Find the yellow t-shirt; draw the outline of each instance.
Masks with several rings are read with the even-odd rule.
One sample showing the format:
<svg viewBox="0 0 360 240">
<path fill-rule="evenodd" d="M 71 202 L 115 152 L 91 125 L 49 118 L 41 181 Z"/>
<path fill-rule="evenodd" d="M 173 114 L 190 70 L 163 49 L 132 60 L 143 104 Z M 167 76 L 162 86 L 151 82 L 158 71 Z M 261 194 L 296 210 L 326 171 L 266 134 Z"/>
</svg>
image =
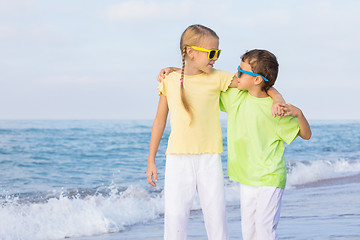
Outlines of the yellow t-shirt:
<svg viewBox="0 0 360 240">
<path fill-rule="evenodd" d="M 194 154 L 217 153 L 223 152 L 222 136 L 219 113 L 219 99 L 221 91 L 226 91 L 232 79 L 233 74 L 217 70 L 213 70 L 210 74 L 204 73 L 198 75 L 184 76 L 184 87 L 186 98 L 189 104 L 193 117 L 190 125 L 190 119 L 189 115 L 182 104 L 180 93 L 180 74 L 176 72 L 170 73 L 159 85 L 158 89 L 160 93 L 166 96 L 170 114 L 171 131 L 168 143 L 166 154 Z"/>
</svg>

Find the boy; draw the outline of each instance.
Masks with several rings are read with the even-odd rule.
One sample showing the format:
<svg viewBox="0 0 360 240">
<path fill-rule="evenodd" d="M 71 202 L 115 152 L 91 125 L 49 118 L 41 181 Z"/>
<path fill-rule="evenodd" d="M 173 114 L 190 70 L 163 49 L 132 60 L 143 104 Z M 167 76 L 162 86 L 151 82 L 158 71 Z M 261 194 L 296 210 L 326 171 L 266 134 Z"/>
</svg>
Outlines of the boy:
<svg viewBox="0 0 360 240">
<path fill-rule="evenodd" d="M 281 198 L 286 184 L 286 165 L 284 157 L 284 141 L 289 144 L 299 135 L 304 139 L 310 139 L 311 135 L 310 127 L 301 110 L 289 104 L 280 105 L 286 113 L 284 117 L 273 117 L 271 113 L 272 98 L 268 96 L 267 91 L 275 82 L 278 72 L 278 63 L 276 57 L 271 53 L 265 50 L 253 50 L 244 54 L 237 73 L 233 79 L 238 82 L 237 89 L 230 89 L 221 93 L 220 102 L 220 109 L 228 113 L 228 163 L 227 172 L 230 179 L 240 182 L 240 193 L 242 232 L 244 240 L 255 239 L 278 239 L 275 231 L 280 217 Z"/>
</svg>

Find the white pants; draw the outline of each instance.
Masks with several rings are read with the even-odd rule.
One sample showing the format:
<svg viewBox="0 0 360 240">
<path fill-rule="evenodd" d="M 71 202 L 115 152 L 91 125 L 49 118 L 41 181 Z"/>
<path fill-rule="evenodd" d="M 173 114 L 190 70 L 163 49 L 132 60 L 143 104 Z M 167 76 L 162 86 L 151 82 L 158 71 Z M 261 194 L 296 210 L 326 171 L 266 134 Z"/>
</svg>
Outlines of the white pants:
<svg viewBox="0 0 360 240">
<path fill-rule="evenodd" d="M 241 215 L 241 220 L 243 240 L 277 240 L 276 230 L 280 217 L 281 200 L 284 189 L 273 187 L 261 186 L 259 187 L 240 184 L 240 193 Z"/>
<path fill-rule="evenodd" d="M 227 224 L 225 210 L 224 183 L 223 171 L 220 154 L 205 154 L 187 155 L 183 154 L 181 155 L 167 155 L 166 159 L 165 182 L 165 227 L 164 239 L 171 240 L 182 240 L 187 239 L 188 221 L 191 209 L 196 192 L 198 193 L 204 217 L 205 225 L 209 240 L 223 240 L 228 239 Z"/>
</svg>

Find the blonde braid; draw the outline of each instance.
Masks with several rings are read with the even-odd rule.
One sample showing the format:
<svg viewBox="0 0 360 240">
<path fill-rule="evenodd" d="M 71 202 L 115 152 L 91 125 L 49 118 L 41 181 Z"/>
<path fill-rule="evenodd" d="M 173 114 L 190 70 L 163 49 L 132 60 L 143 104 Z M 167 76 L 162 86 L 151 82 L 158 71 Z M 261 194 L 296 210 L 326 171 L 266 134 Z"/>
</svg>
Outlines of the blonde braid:
<svg viewBox="0 0 360 240">
<path fill-rule="evenodd" d="M 180 92 L 182 103 L 185 109 L 188 113 L 190 117 L 190 126 L 192 119 L 192 113 L 190 109 L 189 103 L 187 101 L 185 94 L 183 80 L 184 82 L 184 76 L 185 62 L 186 50 L 187 46 L 184 46 L 182 50 L 182 63 L 183 63 L 181 71 L 181 75 L 180 82 L 181 82 L 180 87 Z"/>
<path fill-rule="evenodd" d="M 180 92 L 182 103 L 183 106 L 190 117 L 190 124 L 188 125 L 191 125 L 193 118 L 193 114 L 192 114 L 190 106 L 186 98 L 183 81 L 184 81 L 184 73 L 185 65 L 186 51 L 188 46 L 196 46 L 209 36 L 218 38 L 217 34 L 211 29 L 202 25 L 196 24 L 197 25 L 192 25 L 187 28 L 186 29 L 182 34 L 180 40 L 180 50 L 182 54 L 182 64 L 183 62 L 181 73 L 180 84 L 181 82 L 180 88 Z"/>
</svg>

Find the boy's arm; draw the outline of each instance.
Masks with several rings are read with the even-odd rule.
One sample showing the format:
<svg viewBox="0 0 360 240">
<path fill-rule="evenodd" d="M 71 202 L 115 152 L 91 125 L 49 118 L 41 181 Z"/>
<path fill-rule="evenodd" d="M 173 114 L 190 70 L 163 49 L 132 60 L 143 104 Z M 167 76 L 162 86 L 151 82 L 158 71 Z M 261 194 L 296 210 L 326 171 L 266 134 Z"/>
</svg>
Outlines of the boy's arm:
<svg viewBox="0 0 360 240">
<path fill-rule="evenodd" d="M 161 69 L 157 77 L 158 82 L 161 82 L 165 77 L 167 75 L 174 71 L 178 71 L 182 69 L 175 67 L 168 67 L 166 68 Z M 233 78 L 229 86 L 227 87 L 230 88 L 237 88 L 238 82 L 238 81 Z M 285 103 L 284 101 L 283 103 Z"/>
<path fill-rule="evenodd" d="M 168 68 L 161 69 L 160 72 L 157 77 L 158 82 L 160 82 L 164 79 L 166 75 L 170 74 L 171 72 L 180 70 L 180 68 L 174 67 L 166 67 Z"/>
<path fill-rule="evenodd" d="M 280 105 L 284 110 L 286 112 L 284 116 L 289 116 L 296 117 L 298 120 L 300 129 L 298 135 L 302 138 L 306 140 L 309 140 L 312 134 L 310 127 L 310 126 L 302 111 L 298 108 L 290 104 L 280 104 Z"/>
<path fill-rule="evenodd" d="M 285 112 L 284 113 L 282 106 L 281 108 L 280 104 L 286 104 L 285 101 L 280 93 L 273 87 L 271 87 L 267 92 L 269 96 L 273 99 L 272 111 L 272 115 L 275 117 L 277 116 L 275 115 L 284 116 Z"/>
<path fill-rule="evenodd" d="M 166 124 L 168 112 L 167 97 L 161 94 L 160 97 L 156 116 L 153 124 L 151 136 L 149 153 L 148 160 L 147 172 L 146 175 L 148 183 L 153 186 L 156 187 L 156 182 L 158 181 L 156 164 L 155 163 L 155 157 L 162 137 Z M 153 176 L 155 181 L 154 183 L 153 178 Z"/>
</svg>

